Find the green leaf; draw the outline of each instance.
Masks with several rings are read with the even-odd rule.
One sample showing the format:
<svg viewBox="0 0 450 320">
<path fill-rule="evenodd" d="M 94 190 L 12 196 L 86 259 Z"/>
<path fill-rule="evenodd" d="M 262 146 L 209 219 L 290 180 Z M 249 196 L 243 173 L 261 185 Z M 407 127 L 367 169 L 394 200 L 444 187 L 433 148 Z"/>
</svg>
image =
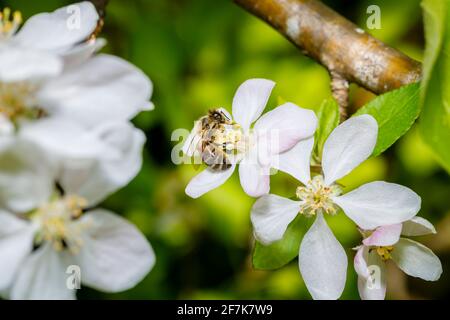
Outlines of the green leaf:
<svg viewBox="0 0 450 320">
<path fill-rule="evenodd" d="M 379 128 L 378 139 L 377 144 L 374 149 L 373 156 L 379 155 L 392 145 L 411 128 L 420 113 L 419 92 L 420 85 L 416 83 L 401 88 L 379 96 L 361 108 L 355 115 L 370 114 L 377 120 Z"/>
<path fill-rule="evenodd" d="M 297 257 L 301 240 L 308 229 L 311 223 L 306 219 L 303 216 L 299 215 L 288 227 L 284 236 L 281 240 L 270 245 L 266 246 L 256 241 L 253 253 L 253 265 L 255 269 L 270 270 L 281 268 Z"/>
<path fill-rule="evenodd" d="M 424 12 L 424 17 L 426 41 L 426 49 L 425 53 L 423 77 L 421 92 L 422 108 L 422 113 L 420 125 L 420 132 L 425 141 L 432 149 L 438 160 L 445 169 L 450 173 L 450 89 L 450 23 L 448 22 L 450 18 L 450 0 L 424 0 L 422 4 Z"/>
<path fill-rule="evenodd" d="M 316 160 L 320 161 L 322 157 L 323 147 L 325 142 L 332 131 L 338 126 L 340 118 L 339 109 L 338 103 L 332 98 L 324 100 L 322 104 L 317 111 L 318 127 L 315 134 L 315 138 L 314 153 Z"/>
</svg>

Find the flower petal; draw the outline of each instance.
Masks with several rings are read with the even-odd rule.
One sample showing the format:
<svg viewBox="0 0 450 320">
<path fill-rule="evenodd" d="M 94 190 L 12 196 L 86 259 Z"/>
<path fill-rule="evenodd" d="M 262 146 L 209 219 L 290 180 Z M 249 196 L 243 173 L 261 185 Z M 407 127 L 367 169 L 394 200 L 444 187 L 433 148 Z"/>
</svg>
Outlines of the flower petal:
<svg viewBox="0 0 450 320">
<path fill-rule="evenodd" d="M 285 232 L 288 226 L 296 217 L 299 211 L 301 203 L 297 201 L 295 201 L 278 196 L 269 194 L 258 199 L 253 206 L 251 210 L 251 219 L 253 226 L 255 236 L 258 241 L 266 245 L 268 245 L 282 239 Z"/>
<path fill-rule="evenodd" d="M 421 199 L 418 195 L 408 188 L 395 184 L 377 181 L 363 185 L 359 188 L 344 195 L 334 198 L 334 202 L 342 208 L 346 215 L 354 221 L 361 228 L 367 230 L 372 230 L 383 225 L 390 225 L 404 222 L 415 216 L 420 209 L 421 203 Z"/>
<path fill-rule="evenodd" d="M 27 20 L 25 24 L 13 39 L 21 45 L 26 47 L 30 47 L 35 49 L 54 50 L 59 50 L 64 49 L 88 39 L 89 37 L 96 29 L 99 17 L 94 5 L 90 1 L 85 1 L 65 7 L 63 7 L 51 13 L 41 13 L 34 16 Z"/>
<path fill-rule="evenodd" d="M 365 246 L 391 246 L 398 242 L 400 238 L 400 236 L 402 229 L 402 223 L 397 224 L 384 226 L 379 227 L 367 238 L 362 241 Z"/>
<path fill-rule="evenodd" d="M 342 246 L 337 240 L 329 228 L 322 214 L 319 213 L 314 223 L 304 237 L 300 246 L 299 259 L 299 265 L 301 274 L 310 293 L 315 300 L 334 300 L 340 297 L 345 287 L 347 267 L 348 264 L 346 254 Z"/>
<path fill-rule="evenodd" d="M 53 163 L 40 148 L 33 144 L 18 138 L 13 142 L 1 148 L 0 155 L 0 186 L 0 207 L 15 213 L 24 213 L 37 208 L 40 205 L 48 200 L 53 192 L 55 172 L 56 168 Z"/>
<path fill-rule="evenodd" d="M 11 284 L 19 268 L 24 260 L 31 252 L 33 248 L 34 229 L 33 226 L 26 221 L 19 218 L 9 213 L 0 210 L 0 257 L 4 262 L 0 264 L 0 291 L 7 289 Z"/>
<path fill-rule="evenodd" d="M 276 154 L 284 152 L 295 146 L 301 139 L 305 139 L 311 137 L 315 132 L 317 125 L 317 117 L 313 111 L 301 108 L 294 104 L 290 103 L 286 103 L 265 114 L 255 123 L 254 130 L 258 137 L 266 136 L 266 140 L 269 144 L 271 154 Z"/>
<path fill-rule="evenodd" d="M 10 298 L 16 300 L 67 300 L 75 298 L 75 291 L 67 288 L 66 283 L 68 276 L 66 272 L 67 267 L 73 264 L 71 257 L 63 252 L 58 252 L 54 250 L 50 244 L 44 244 L 27 258 L 23 263 L 12 286 L 10 293 Z"/>
<path fill-rule="evenodd" d="M 26 50 L 19 48 L 17 48 L 10 46 L 4 48 L 0 48 L 0 82 L 7 82 L 34 81 L 39 81 L 53 77 L 61 73 L 63 66 L 62 61 L 59 57 L 43 52 Z"/>
<path fill-rule="evenodd" d="M 185 190 L 187 195 L 193 198 L 197 198 L 210 191 L 218 187 L 224 183 L 233 173 L 236 167 L 237 166 L 233 164 L 231 168 L 223 171 L 215 171 L 209 168 L 208 167 L 190 181 Z"/>
<path fill-rule="evenodd" d="M 155 264 L 155 255 L 152 248 L 144 236 L 136 227 L 117 215 L 100 209 L 89 212 L 82 217 L 78 223 L 87 225 L 86 230 L 88 234 L 84 240 L 84 244 L 77 259 L 82 271 L 82 276 L 81 280 L 83 284 L 96 289 L 107 292 L 117 292 L 127 290 L 133 287 L 137 284 L 148 274 Z"/>
<path fill-rule="evenodd" d="M 357 251 L 354 258 L 354 268 L 357 274 L 361 277 L 365 279 L 367 279 L 370 275 L 368 268 L 367 262 L 368 258 L 368 252 L 369 248 L 365 246 L 360 246 L 357 250 Z"/>
<path fill-rule="evenodd" d="M 243 189 L 249 196 L 254 197 L 259 197 L 263 195 L 268 194 L 270 190 L 270 167 L 266 166 L 260 165 L 258 160 L 258 156 L 254 150 L 250 151 L 246 158 L 241 161 L 239 165 L 239 174 L 241 185 Z"/>
<path fill-rule="evenodd" d="M 421 217 L 415 216 L 417 217 L 414 217 L 410 220 L 404 222 L 403 224 L 402 235 L 407 236 L 419 236 L 431 234 L 436 234 L 436 230 L 434 226 L 427 220 Z"/>
<path fill-rule="evenodd" d="M 289 174 L 301 182 L 305 185 L 311 180 L 310 171 L 310 160 L 312 151 L 314 144 L 314 137 L 308 139 L 302 140 L 296 145 L 291 149 L 283 153 L 274 156 L 272 162 L 272 167 Z"/>
<path fill-rule="evenodd" d="M 129 183 L 138 173 L 142 166 L 142 149 L 146 139 L 143 133 L 128 123 L 109 123 L 100 126 L 86 135 L 86 141 L 85 145 L 92 145 L 88 148 L 94 148 L 98 145 L 98 150 L 103 150 L 103 152 L 89 158 L 67 156 L 63 158 L 61 171 L 59 181 L 66 193 L 72 193 L 83 197 L 88 201 L 90 206 L 95 205 L 103 200 L 109 195 Z"/>
<path fill-rule="evenodd" d="M 244 82 L 238 89 L 233 100 L 232 113 L 235 121 L 242 126 L 244 130 L 248 130 L 253 122 L 260 117 L 267 103 L 275 83 L 272 81 L 264 79 L 251 79 Z"/>
<path fill-rule="evenodd" d="M 367 261 L 367 272 L 369 275 L 369 277 L 358 276 L 358 289 L 360 296 L 362 300 L 384 300 L 386 293 L 386 286 L 387 288 L 386 279 L 386 268 L 385 264 L 380 257 L 376 252 L 372 250 L 366 257 Z"/>
<path fill-rule="evenodd" d="M 412 277 L 417 277 L 427 281 L 437 281 L 440 277 L 442 273 L 442 266 L 439 259 L 430 249 L 419 243 L 409 239 L 401 238 L 397 245 L 396 244 L 391 254 L 393 260 L 395 261 L 399 268 Z"/>
<path fill-rule="evenodd" d="M 345 176 L 369 157 L 372 153 L 377 141 L 378 127 L 376 120 L 372 116 L 366 115 L 353 117 L 338 126 L 330 135 L 324 145 L 322 164 L 324 174 L 325 182 L 328 185 Z"/>
<path fill-rule="evenodd" d="M 102 38 L 97 38 L 77 45 L 70 49 L 66 51 L 61 55 L 64 61 L 64 65 L 66 70 L 70 68 L 73 68 L 78 66 L 82 63 L 86 61 L 90 58 L 102 48 L 106 45 L 106 40 Z"/>
<path fill-rule="evenodd" d="M 46 84 L 39 93 L 39 101 L 45 107 L 49 114 L 70 119 L 88 127 L 92 127 L 105 122 L 130 120 L 140 112 L 147 108 L 152 92 L 152 84 L 149 78 L 141 71 L 126 61 L 114 56 L 101 54 L 90 59 L 84 63 L 68 71 L 53 81 Z"/>
</svg>

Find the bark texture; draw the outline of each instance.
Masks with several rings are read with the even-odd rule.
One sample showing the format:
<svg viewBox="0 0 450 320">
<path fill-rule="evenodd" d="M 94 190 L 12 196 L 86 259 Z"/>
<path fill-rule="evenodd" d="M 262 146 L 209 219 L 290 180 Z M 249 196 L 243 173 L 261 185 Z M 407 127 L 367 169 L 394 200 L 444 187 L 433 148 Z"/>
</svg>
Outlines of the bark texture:
<svg viewBox="0 0 450 320">
<path fill-rule="evenodd" d="M 239 5 L 265 21 L 276 29 L 306 54 L 320 63 L 328 69 L 335 84 L 332 91 L 338 94 L 337 99 L 345 98 L 342 90 L 345 85 L 343 81 L 353 82 L 377 94 L 383 93 L 420 80 L 422 72 L 421 64 L 395 49 L 388 46 L 365 32 L 357 26 L 328 7 L 318 0 L 233 0 Z M 342 107 L 344 102 L 340 101 Z"/>
</svg>

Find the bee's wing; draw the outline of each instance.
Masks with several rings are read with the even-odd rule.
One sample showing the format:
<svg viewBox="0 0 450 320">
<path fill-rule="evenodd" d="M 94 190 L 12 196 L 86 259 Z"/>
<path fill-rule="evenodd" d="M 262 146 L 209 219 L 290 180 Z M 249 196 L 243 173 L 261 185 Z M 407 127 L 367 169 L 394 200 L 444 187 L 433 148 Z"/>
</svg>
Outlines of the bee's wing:
<svg viewBox="0 0 450 320">
<path fill-rule="evenodd" d="M 194 129 L 191 131 L 184 144 L 182 150 L 183 153 L 190 157 L 194 156 L 195 152 L 196 151 L 198 146 L 201 142 L 202 138 L 198 133 L 198 127 L 199 123 L 197 121 L 194 126 Z"/>
</svg>

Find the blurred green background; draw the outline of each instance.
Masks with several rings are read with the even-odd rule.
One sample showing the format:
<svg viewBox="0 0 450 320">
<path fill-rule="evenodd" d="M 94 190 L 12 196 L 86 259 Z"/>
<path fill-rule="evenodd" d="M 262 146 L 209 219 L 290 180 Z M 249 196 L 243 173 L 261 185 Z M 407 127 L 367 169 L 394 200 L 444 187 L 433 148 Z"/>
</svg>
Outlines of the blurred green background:
<svg viewBox="0 0 450 320">
<path fill-rule="evenodd" d="M 109 42 L 103 51 L 117 55 L 139 66 L 153 81 L 155 110 L 141 114 L 133 122 L 147 133 L 148 140 L 144 154 L 145 162 L 140 174 L 130 185 L 109 198 L 104 206 L 130 219 L 147 235 L 157 253 L 157 264 L 145 280 L 134 289 L 118 294 L 105 294 L 84 287 L 77 296 L 82 299 L 241 299 L 306 299 L 310 297 L 299 274 L 296 260 L 282 269 L 270 272 L 253 270 L 251 262 L 253 243 L 249 214 L 253 199 L 243 193 L 236 175 L 223 186 L 197 200 L 192 200 L 184 194 L 185 184 L 201 169 L 188 165 L 175 166 L 171 161 L 171 150 L 179 142 L 170 140 L 173 130 L 180 128 L 190 129 L 194 121 L 212 107 L 223 106 L 230 110 L 233 95 L 240 83 L 249 78 L 262 77 L 274 80 L 277 84 L 269 104 L 269 110 L 282 101 L 291 101 L 305 108 L 317 108 L 330 93 L 328 75 L 325 69 L 303 55 L 284 38 L 260 21 L 227 0 L 110 0 L 103 35 Z M 421 239 L 442 259 L 445 273 L 439 282 L 433 283 L 407 278 L 394 267 L 389 270 L 388 299 L 445 298 L 450 292 L 449 271 L 450 259 L 450 178 L 438 165 L 414 128 L 381 157 L 370 159 L 342 181 L 349 189 L 366 182 L 380 179 L 402 184 L 415 190 L 423 199 L 421 214 L 437 225 L 438 235 Z M 366 27 L 366 8 L 375 3 L 382 8 L 382 30 L 368 30 L 378 38 L 420 60 L 423 52 L 423 33 L 420 0 L 332 0 L 324 2 L 362 27 Z M 349 278 L 343 299 L 357 299 L 356 278 L 353 268 L 353 248 L 361 240 L 354 226 L 342 213 L 328 221 L 338 239 L 343 243 L 349 257 Z M 1 0 L 0 4 L 22 11 L 25 17 L 43 11 L 50 11 L 74 1 L 52 0 Z M 272 178 L 271 190 L 275 193 L 292 197 L 297 185 L 294 179 L 280 173 Z M 360 88 L 352 87 L 351 94 L 352 108 L 356 109 L 374 96 Z"/>
</svg>

